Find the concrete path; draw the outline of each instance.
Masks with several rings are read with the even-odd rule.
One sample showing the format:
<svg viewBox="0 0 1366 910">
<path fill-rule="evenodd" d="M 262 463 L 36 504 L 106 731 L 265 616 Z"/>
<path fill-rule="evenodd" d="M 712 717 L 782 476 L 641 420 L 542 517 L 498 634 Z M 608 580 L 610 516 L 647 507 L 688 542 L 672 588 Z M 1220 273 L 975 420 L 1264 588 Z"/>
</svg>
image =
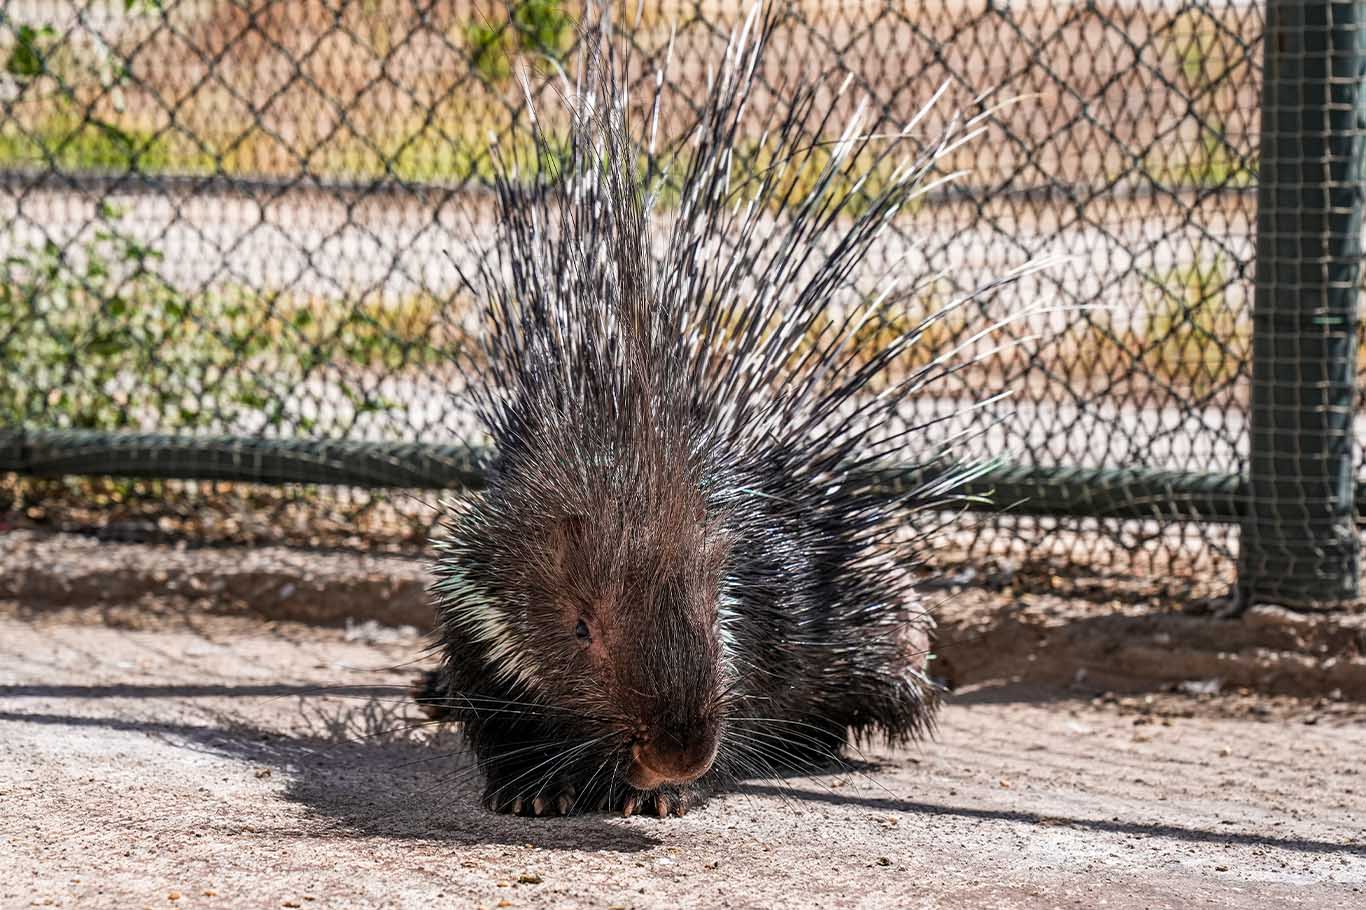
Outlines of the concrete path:
<svg viewBox="0 0 1366 910">
<path fill-rule="evenodd" d="M 938 741 L 909 753 L 871 749 L 858 769 L 813 779 L 750 783 L 677 821 L 602 816 L 532 822 L 488 815 L 475 802 L 478 784 L 453 737 L 408 728 L 396 688 L 410 673 L 421 643 L 412 633 L 368 626 L 345 632 L 219 616 L 113 607 L 33 618 L 10 603 L 0 613 L 0 907 L 716 907 L 1193 908 L 1353 907 L 1366 905 L 1366 727 L 1333 717 L 1314 722 L 1235 720 L 1214 710 L 1131 717 L 1111 706 L 1057 692 L 985 687 L 960 695 L 945 713 Z M 319 685 L 363 687 L 349 692 L 318 692 Z"/>
</svg>

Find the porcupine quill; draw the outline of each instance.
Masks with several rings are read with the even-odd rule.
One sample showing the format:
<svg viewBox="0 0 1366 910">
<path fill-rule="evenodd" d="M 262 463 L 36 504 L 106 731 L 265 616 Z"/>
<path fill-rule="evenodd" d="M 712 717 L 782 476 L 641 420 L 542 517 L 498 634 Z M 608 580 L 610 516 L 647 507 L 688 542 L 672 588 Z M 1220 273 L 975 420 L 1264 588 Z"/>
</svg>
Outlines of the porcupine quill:
<svg viewBox="0 0 1366 910">
<path fill-rule="evenodd" d="M 815 81 L 782 87 L 766 113 L 751 102 L 763 54 L 780 16 L 757 4 L 734 33 L 672 175 L 660 165 L 653 144 L 660 80 L 646 143 L 634 140 L 607 17 L 585 36 L 576 83 L 562 95 L 570 119 L 567 148 L 552 141 L 530 107 L 535 152 L 528 162 L 497 155 L 497 219 L 492 252 L 463 283 L 481 304 L 478 355 L 463 369 L 474 410 L 493 447 L 485 489 L 451 505 L 442 522 L 434 582 L 440 667 L 419 681 L 416 697 L 429 715 L 459 721 L 486 777 L 484 804 L 493 811 L 541 815 L 591 810 L 677 814 L 733 780 L 828 764 L 854 737 L 910 741 L 930 730 L 940 690 L 927 671 L 933 622 L 912 587 L 918 539 L 901 533 L 915 504 L 949 494 L 956 476 L 941 472 L 923 487 L 890 497 L 869 467 L 890 460 L 929 462 L 942 453 L 916 451 L 916 428 L 893 428 L 899 404 L 953 368 L 942 357 L 904 367 L 933 318 L 886 338 L 862 329 L 897 284 L 889 279 L 870 303 L 854 286 L 853 272 L 901 209 L 937 184 L 935 164 L 980 131 L 975 121 L 959 123 L 918 154 L 906 155 L 922 113 L 894 136 L 868 134 L 863 106 L 836 132 L 834 119 L 849 82 L 824 104 Z M 768 158 L 746 163 L 736 149 L 757 134 Z M 662 213 L 657 190 L 672 179 L 679 188 L 673 209 Z"/>
</svg>

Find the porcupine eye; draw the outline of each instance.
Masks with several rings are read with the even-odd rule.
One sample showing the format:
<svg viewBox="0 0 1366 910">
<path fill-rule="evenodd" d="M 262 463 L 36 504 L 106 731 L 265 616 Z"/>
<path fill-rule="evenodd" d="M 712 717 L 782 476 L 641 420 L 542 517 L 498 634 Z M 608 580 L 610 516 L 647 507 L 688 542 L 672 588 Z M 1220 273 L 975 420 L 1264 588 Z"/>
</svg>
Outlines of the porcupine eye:
<svg viewBox="0 0 1366 910">
<path fill-rule="evenodd" d="M 581 619 L 577 622 L 574 631 L 575 635 L 581 644 L 587 644 L 591 638 L 590 631 L 585 621 Z"/>
</svg>

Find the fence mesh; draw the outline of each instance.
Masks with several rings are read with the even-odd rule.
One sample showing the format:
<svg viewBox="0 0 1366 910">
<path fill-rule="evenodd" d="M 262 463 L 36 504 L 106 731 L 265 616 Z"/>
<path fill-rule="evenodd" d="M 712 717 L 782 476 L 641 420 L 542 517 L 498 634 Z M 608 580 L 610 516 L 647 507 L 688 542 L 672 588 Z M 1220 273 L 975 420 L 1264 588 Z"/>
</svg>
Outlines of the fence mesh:
<svg viewBox="0 0 1366 910">
<path fill-rule="evenodd" d="M 490 135 L 512 150 L 525 143 L 526 116 L 515 74 L 524 67 L 538 96 L 554 90 L 551 60 L 570 58 L 579 6 L 550 0 L 505 4 L 412 0 L 11 0 L 0 14 L 0 217 L 0 428 L 130 431 L 303 440 L 459 443 L 470 428 L 448 394 L 457 380 L 445 353 L 460 341 L 468 307 L 449 257 L 477 255 L 464 212 L 481 210 Z M 900 217 L 870 265 L 943 274 L 899 313 L 924 311 L 1035 256 L 1066 255 L 1064 263 L 996 295 L 997 314 L 1052 299 L 1064 312 L 1004 328 L 1016 342 L 907 408 L 908 420 L 960 409 L 996 386 L 1017 390 L 1007 411 L 987 412 L 964 456 L 1009 455 L 1016 464 L 1230 476 L 1246 472 L 1263 15 L 1260 3 L 1103 0 L 1087 3 L 877 0 L 838 3 L 793 1 L 766 63 L 767 86 L 804 70 L 835 85 L 847 77 L 871 99 L 881 127 L 901 125 L 945 82 L 950 90 L 925 127 L 928 135 L 957 109 L 973 114 L 1012 98 L 988 116 L 989 136 L 946 164 L 968 171 L 955 187 Z M 1174 520 L 981 515 L 965 519 L 951 557 L 1076 565 L 1167 578 L 1186 590 L 1230 582 L 1235 528 Z M 25 507 L 85 516 L 102 496 L 121 514 L 178 528 L 217 514 L 221 535 L 282 534 L 294 523 L 261 518 L 314 508 L 338 536 L 393 526 L 417 540 L 431 498 L 349 488 L 263 490 L 192 482 L 43 486 L 41 502 L 27 488 Z M 630 34 L 641 94 L 672 41 L 661 127 L 673 136 L 685 129 L 740 2 L 623 3 L 617 23 Z M 948 350 L 981 327 L 970 315 L 946 322 L 928 343 Z"/>
</svg>

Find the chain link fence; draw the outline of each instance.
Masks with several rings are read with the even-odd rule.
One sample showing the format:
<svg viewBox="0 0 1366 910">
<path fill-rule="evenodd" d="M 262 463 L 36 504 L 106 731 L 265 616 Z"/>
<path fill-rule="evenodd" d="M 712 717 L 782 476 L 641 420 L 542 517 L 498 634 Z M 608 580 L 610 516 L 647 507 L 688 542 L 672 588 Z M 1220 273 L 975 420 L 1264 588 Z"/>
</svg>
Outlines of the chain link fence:
<svg viewBox="0 0 1366 910">
<path fill-rule="evenodd" d="M 461 342 L 468 307 L 449 257 L 476 256 L 493 135 L 508 149 L 525 142 L 525 112 L 515 73 L 525 67 L 537 96 L 554 90 L 551 61 L 571 58 L 580 6 L 555 0 L 494 4 L 442 0 L 10 0 L 0 18 L 0 428 L 26 430 L 21 468 L 41 473 L 124 474 L 179 478 L 152 482 L 5 481 L 21 510 L 78 524 L 106 522 L 228 538 L 420 540 L 432 518 L 431 496 L 375 489 L 427 486 L 423 457 L 456 481 L 470 478 L 461 447 L 471 428 L 449 394 L 458 381 L 446 354 Z M 1081 4 L 976 0 L 793 0 L 766 63 L 766 86 L 805 71 L 834 84 L 848 78 L 873 101 L 882 127 L 904 123 L 945 82 L 950 90 L 930 121 L 1016 99 L 989 115 L 990 134 L 951 163 L 969 174 L 897 221 L 870 268 L 894 263 L 940 277 L 904 309 L 921 313 L 1038 255 L 1065 255 L 1064 263 L 996 295 L 993 312 L 1014 312 L 1051 298 L 1058 315 L 1006 325 L 1012 341 L 931 395 L 907 402 L 907 420 L 958 411 L 996 386 L 1017 390 L 1007 409 L 981 413 L 983 431 L 965 443 L 964 458 L 1008 455 L 1018 473 L 996 477 L 997 500 L 1016 511 L 965 516 L 942 557 L 999 579 L 1036 566 L 1047 582 L 1129 574 L 1179 593 L 1214 593 L 1234 580 L 1241 477 L 1247 474 L 1264 10 L 1259 2 L 1103 0 Z M 683 135 L 740 2 L 624 3 L 617 18 L 634 46 L 633 77 L 643 98 L 673 38 L 661 119 L 666 135 Z M 946 321 L 928 343 L 948 350 L 981 327 L 971 316 Z M 276 458 L 278 488 L 216 483 Z"/>
</svg>

